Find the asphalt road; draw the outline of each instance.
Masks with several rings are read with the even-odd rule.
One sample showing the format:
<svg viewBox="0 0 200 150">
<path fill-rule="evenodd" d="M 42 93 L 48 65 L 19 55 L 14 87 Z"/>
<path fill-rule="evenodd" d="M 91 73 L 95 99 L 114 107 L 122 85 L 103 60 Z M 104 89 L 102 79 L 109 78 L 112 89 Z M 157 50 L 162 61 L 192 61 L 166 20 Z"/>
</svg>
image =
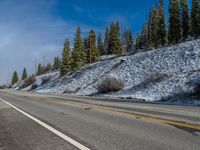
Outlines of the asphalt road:
<svg viewBox="0 0 200 150">
<path fill-rule="evenodd" d="M 100 99 L 85 97 L 80 97 L 56 95 L 50 95 L 22 92 L 4 91 L 0 91 L 0 150 L 71 150 L 80 149 L 75 145 L 68 142 L 44 127 L 37 122 L 31 119 L 9 105 L 2 101 L 3 100 L 41 121 L 77 142 L 83 145 L 89 149 L 100 150 L 200 150 L 200 108 L 198 107 L 179 106 L 155 104 L 125 102 L 107 101 Z"/>
</svg>

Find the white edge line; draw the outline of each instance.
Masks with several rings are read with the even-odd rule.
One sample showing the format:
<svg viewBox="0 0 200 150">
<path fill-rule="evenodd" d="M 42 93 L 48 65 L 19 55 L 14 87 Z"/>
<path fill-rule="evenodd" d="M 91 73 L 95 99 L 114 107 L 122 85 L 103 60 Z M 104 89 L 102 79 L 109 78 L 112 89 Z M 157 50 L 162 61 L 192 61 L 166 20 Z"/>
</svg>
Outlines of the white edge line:
<svg viewBox="0 0 200 150">
<path fill-rule="evenodd" d="M 0 99 L 2 101 L 13 108 L 29 118 L 42 126 L 58 136 L 66 141 L 70 143 L 76 147 L 81 150 L 91 150 L 78 142 L 67 136 L 54 128 L 43 122 L 27 113 L 21 110 L 13 105 L 6 101 L 1 98 Z"/>
</svg>

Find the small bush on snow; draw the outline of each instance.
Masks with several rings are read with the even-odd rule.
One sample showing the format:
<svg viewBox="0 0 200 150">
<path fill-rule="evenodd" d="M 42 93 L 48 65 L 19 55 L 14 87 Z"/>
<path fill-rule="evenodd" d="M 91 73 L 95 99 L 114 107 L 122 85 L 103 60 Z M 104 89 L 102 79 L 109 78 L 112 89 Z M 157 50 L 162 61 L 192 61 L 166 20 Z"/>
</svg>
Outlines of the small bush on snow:
<svg viewBox="0 0 200 150">
<path fill-rule="evenodd" d="M 35 76 L 33 75 L 31 75 L 31 76 L 24 80 L 24 83 L 21 88 L 23 88 L 27 87 L 36 82 Z"/>
<path fill-rule="evenodd" d="M 38 86 L 36 83 L 32 85 L 30 90 L 33 90 L 37 88 Z"/>
<path fill-rule="evenodd" d="M 193 85 L 194 87 L 192 92 L 185 93 L 187 94 L 186 97 L 191 98 L 200 98 L 200 83 L 196 83 L 196 85 Z"/>
<path fill-rule="evenodd" d="M 103 80 L 102 81 L 98 86 L 98 90 L 100 93 L 104 93 L 115 92 L 122 90 L 124 86 L 124 83 L 122 81 L 115 77 L 108 77 Z"/>
<path fill-rule="evenodd" d="M 40 85 L 42 85 L 50 81 L 51 79 L 51 77 L 46 77 L 42 78 L 42 84 Z"/>
</svg>

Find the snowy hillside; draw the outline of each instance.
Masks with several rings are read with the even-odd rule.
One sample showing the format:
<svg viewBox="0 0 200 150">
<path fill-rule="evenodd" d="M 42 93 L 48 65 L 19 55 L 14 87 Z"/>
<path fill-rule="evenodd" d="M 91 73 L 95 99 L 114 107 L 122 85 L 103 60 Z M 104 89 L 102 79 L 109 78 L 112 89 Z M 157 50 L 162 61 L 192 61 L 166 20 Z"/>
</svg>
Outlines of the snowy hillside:
<svg viewBox="0 0 200 150">
<path fill-rule="evenodd" d="M 195 87 L 200 83 L 200 40 L 195 40 L 197 41 L 192 41 L 183 43 L 178 45 L 167 47 L 162 48 L 129 56 L 125 56 L 112 59 L 104 60 L 94 64 L 89 65 L 85 67 L 71 75 L 59 79 L 58 71 L 54 78 L 47 83 L 39 87 L 34 91 L 38 92 L 53 93 L 65 93 L 79 95 L 89 95 L 98 94 L 97 87 L 102 80 L 108 76 L 114 76 L 120 79 L 124 82 L 125 86 L 121 91 L 114 93 L 104 94 L 104 96 L 120 97 L 127 98 L 135 98 L 142 99 L 148 101 L 155 101 L 166 98 L 175 96 L 179 96 L 185 93 L 189 93 L 193 92 Z"/>
</svg>

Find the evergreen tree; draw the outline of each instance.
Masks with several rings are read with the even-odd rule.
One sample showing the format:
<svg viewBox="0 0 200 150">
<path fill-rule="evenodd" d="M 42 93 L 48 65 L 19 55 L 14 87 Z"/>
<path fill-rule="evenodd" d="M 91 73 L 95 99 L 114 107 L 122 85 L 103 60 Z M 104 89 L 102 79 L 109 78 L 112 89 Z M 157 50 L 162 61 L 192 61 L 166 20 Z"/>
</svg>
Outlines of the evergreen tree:
<svg viewBox="0 0 200 150">
<path fill-rule="evenodd" d="M 143 49 L 142 37 L 141 33 L 138 33 L 136 37 L 135 49 L 135 53 L 139 52 L 142 48 Z"/>
<path fill-rule="evenodd" d="M 40 63 L 38 64 L 37 75 L 41 75 L 44 71 L 44 70 L 41 64 Z"/>
<path fill-rule="evenodd" d="M 100 31 L 98 34 L 98 41 L 97 39 L 98 48 L 100 55 L 104 55 L 105 54 L 103 42 L 102 44 L 102 37 Z"/>
<path fill-rule="evenodd" d="M 124 39 L 125 51 L 127 52 L 131 52 L 133 49 L 133 41 L 132 34 L 130 29 L 127 29 L 124 34 Z"/>
<path fill-rule="evenodd" d="M 159 45 L 159 33 L 158 35 L 159 27 L 159 11 L 157 7 L 154 7 L 151 12 L 150 23 L 150 37 L 151 35 L 150 40 L 151 46 L 157 48 Z"/>
<path fill-rule="evenodd" d="M 164 0 L 160 0 L 159 9 L 158 25 L 158 34 L 157 32 L 158 36 L 159 46 L 164 46 L 166 43 L 166 27 L 165 18 L 164 7 L 163 9 L 164 5 Z"/>
<path fill-rule="evenodd" d="M 152 8 L 149 13 L 148 20 L 147 21 L 148 35 L 148 46 L 151 47 L 152 45 L 152 41 L 151 36 L 152 38 L 151 33 L 151 24 L 152 12 Z"/>
<path fill-rule="evenodd" d="M 137 34 L 136 37 L 135 41 L 135 45 L 134 49 L 137 51 L 139 48 L 138 43 L 139 45 L 139 39 L 138 41 L 139 34 Z"/>
<path fill-rule="evenodd" d="M 19 78 L 18 79 L 18 75 L 16 71 L 14 71 L 12 79 L 12 85 L 13 85 L 18 82 Z"/>
<path fill-rule="evenodd" d="M 89 47 L 88 52 L 88 62 L 91 63 L 95 62 L 99 60 L 100 54 L 98 49 L 96 45 L 96 38 L 95 31 L 91 29 L 89 32 L 88 38 L 89 36 L 88 41 L 88 49 Z"/>
<path fill-rule="evenodd" d="M 136 36 L 135 45 L 135 51 L 138 51 L 140 48 L 139 42 L 140 38 L 139 40 L 140 36 L 140 35 L 139 32 Z"/>
<path fill-rule="evenodd" d="M 144 24 L 142 30 L 140 37 L 141 35 L 140 40 L 140 46 L 141 44 L 140 49 L 147 49 L 149 47 L 148 38 L 148 28 L 147 24 Z"/>
<path fill-rule="evenodd" d="M 148 25 L 146 24 L 144 24 L 142 29 L 141 33 L 137 34 L 136 42 L 135 47 L 136 51 L 134 52 L 137 52 L 141 50 L 147 49 L 149 47 L 148 38 Z"/>
<path fill-rule="evenodd" d="M 182 31 L 182 37 L 183 41 L 185 41 L 189 35 L 189 29 L 190 31 L 189 22 L 190 22 L 189 19 L 188 0 L 181 0 L 180 2 L 181 6 L 180 4 L 181 8 L 181 23 L 182 29 L 181 27 Z"/>
<path fill-rule="evenodd" d="M 105 53 L 108 54 L 109 52 L 108 51 L 108 47 L 110 39 L 110 32 L 109 28 L 106 28 L 104 41 L 104 45 Z"/>
<path fill-rule="evenodd" d="M 88 37 L 85 37 L 83 40 L 83 46 L 85 51 L 87 52 L 88 46 Z"/>
<path fill-rule="evenodd" d="M 112 23 L 111 25 L 110 32 L 110 36 L 108 48 L 108 53 L 111 54 L 121 55 L 122 53 L 122 49 L 120 39 L 120 31 L 118 22 L 116 23 Z"/>
<path fill-rule="evenodd" d="M 54 58 L 53 70 L 58 70 L 60 67 L 60 60 L 58 56 Z"/>
<path fill-rule="evenodd" d="M 90 50 L 89 37 L 88 38 L 89 33 L 83 40 L 83 44 L 84 46 L 83 45 L 86 56 L 86 63 L 88 63 L 89 65 L 90 61 L 90 57 L 89 53 L 90 55 Z"/>
<path fill-rule="evenodd" d="M 116 25 L 116 30 L 118 37 L 119 35 L 119 41 L 120 39 L 120 28 L 119 21 L 117 21 L 115 25 Z"/>
<path fill-rule="evenodd" d="M 191 29 L 192 35 L 194 38 L 198 38 L 200 35 L 200 1 L 198 0 L 192 0 L 192 4 L 191 17 Z"/>
<path fill-rule="evenodd" d="M 86 53 L 84 49 L 84 45 L 82 40 L 81 37 L 81 29 L 82 28 L 78 27 L 75 35 L 74 42 L 74 49 L 72 53 L 72 70 L 77 69 L 83 66 L 86 62 Z"/>
<path fill-rule="evenodd" d="M 23 80 L 27 78 L 27 71 L 25 67 L 23 70 L 22 76 L 22 80 Z"/>
<path fill-rule="evenodd" d="M 50 62 L 48 63 L 47 64 L 45 67 L 44 73 L 46 73 L 52 70 L 52 67 Z"/>
<path fill-rule="evenodd" d="M 170 44 L 175 44 L 180 42 L 181 38 L 181 29 L 180 12 L 180 5 L 179 0 L 170 0 L 169 5 L 169 23 L 168 36 L 168 40 Z"/>
<path fill-rule="evenodd" d="M 71 70 L 71 62 L 70 53 L 71 49 L 70 48 L 70 44 L 69 40 L 65 40 L 64 45 L 63 51 L 62 54 L 61 67 L 60 71 L 60 75 L 62 76 L 70 72 Z"/>
</svg>

